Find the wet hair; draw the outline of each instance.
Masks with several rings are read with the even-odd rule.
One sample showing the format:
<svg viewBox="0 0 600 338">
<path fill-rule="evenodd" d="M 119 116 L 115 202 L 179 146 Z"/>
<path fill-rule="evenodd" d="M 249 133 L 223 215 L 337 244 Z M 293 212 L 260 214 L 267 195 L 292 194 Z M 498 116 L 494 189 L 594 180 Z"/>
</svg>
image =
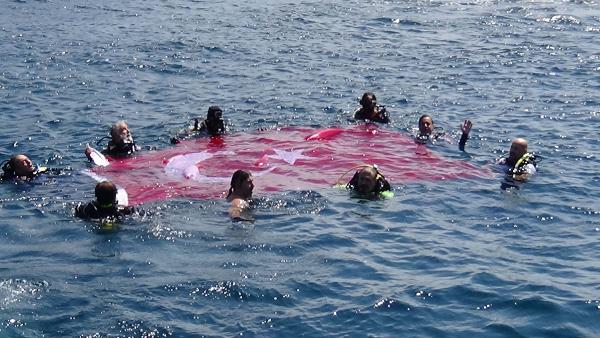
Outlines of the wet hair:
<svg viewBox="0 0 600 338">
<path fill-rule="evenodd" d="M 222 110 L 220 107 L 216 106 L 210 106 L 208 109 L 207 115 L 207 119 L 214 119 L 217 112 L 221 112 L 222 114 Z"/>
<path fill-rule="evenodd" d="M 372 99 L 373 101 L 377 101 L 377 99 L 374 93 L 372 92 L 365 92 L 362 96 L 361 100 L 358 102 L 362 105 L 360 106 L 364 106 L 367 102 L 367 100 L 369 96 L 373 98 Z"/>
<path fill-rule="evenodd" d="M 205 122 L 205 126 L 208 133 L 213 136 L 218 135 L 225 132 L 225 128 L 222 116 L 217 118 L 217 113 L 222 113 L 221 107 L 215 106 L 210 106 L 208 109 L 207 116 Z"/>
<path fill-rule="evenodd" d="M 9 159 L 2 162 L 2 174 L 0 175 L 0 179 L 5 180 L 13 179 L 17 176 L 14 167 L 15 162 L 18 155 L 14 155 Z"/>
<path fill-rule="evenodd" d="M 31 178 L 36 174 L 32 173 L 28 173 L 24 175 L 18 175 L 15 169 L 17 163 L 17 159 L 19 156 L 23 156 L 28 159 L 27 155 L 23 154 L 16 154 L 18 155 L 13 155 L 10 159 L 6 160 L 0 164 L 3 172 L 0 175 L 0 179 L 4 180 L 8 180 L 13 179 L 19 176 L 28 176 L 26 177 Z"/>
<path fill-rule="evenodd" d="M 104 181 L 97 184 L 95 188 L 95 195 L 99 204 L 101 205 L 112 204 L 116 204 L 117 188 L 113 182 L 109 181 Z"/>
<path fill-rule="evenodd" d="M 112 125 L 110 131 L 110 135 L 113 139 L 115 136 L 119 136 L 117 134 L 119 127 L 120 126 L 124 124 L 125 125 L 127 125 L 127 122 L 124 120 L 119 120 Z"/>
<path fill-rule="evenodd" d="M 251 176 L 251 173 L 247 171 L 243 170 L 236 170 L 232 176 L 231 182 L 227 197 L 230 197 L 234 190 L 234 187 L 237 187 Z"/>
<path fill-rule="evenodd" d="M 381 174 L 375 165 L 368 165 L 359 170 L 357 170 L 349 182 L 348 182 L 346 187 L 349 189 L 356 190 L 360 174 L 364 169 L 370 168 L 375 171 L 376 177 L 376 183 L 375 188 L 373 192 L 378 193 L 385 191 L 391 191 L 391 186 L 383 174 Z"/>
</svg>

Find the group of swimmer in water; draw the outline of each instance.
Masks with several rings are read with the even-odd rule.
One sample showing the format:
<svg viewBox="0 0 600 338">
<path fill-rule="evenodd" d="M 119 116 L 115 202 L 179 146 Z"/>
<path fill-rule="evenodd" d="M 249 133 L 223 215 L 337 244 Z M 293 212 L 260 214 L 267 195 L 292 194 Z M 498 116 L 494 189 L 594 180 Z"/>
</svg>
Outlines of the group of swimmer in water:
<svg viewBox="0 0 600 338">
<path fill-rule="evenodd" d="M 91 219 L 103 219 L 108 218 L 119 219 L 133 212 L 133 208 L 121 205 L 117 201 L 118 190 L 114 182 L 104 181 L 97 184 L 95 188 L 95 200 L 85 204 L 79 204 L 75 209 L 75 216 Z M 509 156 L 498 161 L 504 168 L 506 176 L 502 188 L 515 187 L 516 182 L 521 182 L 536 173 L 536 156 L 528 152 L 527 140 L 518 137 L 511 144 Z M 353 191 L 365 198 L 373 199 L 393 196 L 391 185 L 375 165 L 365 165 L 360 167 L 346 184 L 341 186 Z M 236 170 L 232 177 L 226 200 L 230 203 L 229 214 L 233 220 L 249 220 L 247 213 L 250 206 L 254 185 L 251 173 L 243 170 Z M 24 153 L 12 156 L 1 165 L 2 171 L 0 179 L 17 181 L 32 180 L 43 174 L 60 172 L 60 170 L 37 166 Z M 222 111 L 218 106 L 210 106 L 206 118 L 201 121 L 196 118 L 193 126 L 187 128 L 171 139 L 171 143 L 176 144 L 181 140 L 196 136 L 218 136 L 226 132 Z M 111 127 L 109 145 L 100 153 L 113 157 L 127 157 L 142 149 L 135 143 L 126 121 L 118 121 Z M 361 107 L 354 112 L 354 119 L 368 122 L 389 123 L 390 121 L 386 108 L 377 104 L 376 96 L 371 92 L 365 92 L 360 101 Z M 414 141 L 421 144 L 433 142 L 445 135 L 436 131 L 432 118 L 428 115 L 422 115 L 418 122 L 418 131 Z M 466 119 L 461 126 L 462 134 L 459 143 L 459 149 L 463 151 L 473 123 Z M 87 145 L 85 155 L 92 161 L 94 156 L 94 150 Z"/>
</svg>

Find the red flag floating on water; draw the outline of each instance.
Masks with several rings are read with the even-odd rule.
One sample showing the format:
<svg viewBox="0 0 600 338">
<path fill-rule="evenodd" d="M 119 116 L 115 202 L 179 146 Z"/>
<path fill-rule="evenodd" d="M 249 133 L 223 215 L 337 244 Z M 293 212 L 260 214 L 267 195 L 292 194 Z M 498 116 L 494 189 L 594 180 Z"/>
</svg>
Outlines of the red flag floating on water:
<svg viewBox="0 0 600 338">
<path fill-rule="evenodd" d="M 444 158 L 428 149 L 425 145 L 416 144 L 411 137 L 399 132 L 380 129 L 371 124 L 339 128 L 319 129 L 291 127 L 245 134 L 237 134 L 183 141 L 174 147 L 161 150 L 138 153 L 134 157 L 115 159 L 109 157 L 110 165 L 91 169 L 92 175 L 111 180 L 128 191 L 130 204 L 134 205 L 151 201 L 177 198 L 210 199 L 222 197 L 229 187 L 231 176 L 236 169 L 243 169 L 252 172 L 255 183 L 255 194 L 292 190 L 325 189 L 332 186 L 347 170 L 362 164 L 376 164 L 392 185 L 425 180 L 429 181 L 473 177 L 488 177 L 486 173 L 468 162 Z M 349 181 L 352 172 L 344 180 Z"/>
</svg>

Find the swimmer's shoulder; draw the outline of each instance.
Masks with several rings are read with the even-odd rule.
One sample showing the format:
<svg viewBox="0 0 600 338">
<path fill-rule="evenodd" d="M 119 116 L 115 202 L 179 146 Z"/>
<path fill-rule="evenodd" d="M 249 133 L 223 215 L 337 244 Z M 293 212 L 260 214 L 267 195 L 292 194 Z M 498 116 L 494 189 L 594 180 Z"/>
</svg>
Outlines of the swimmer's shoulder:
<svg viewBox="0 0 600 338">
<path fill-rule="evenodd" d="M 236 197 L 236 198 L 231 199 L 230 204 L 229 213 L 231 220 L 251 220 L 251 217 L 247 217 L 248 210 L 250 206 L 249 202 L 241 198 Z"/>
<path fill-rule="evenodd" d="M 366 119 L 365 112 L 364 114 L 364 109 L 361 107 L 356 109 L 353 115 L 353 118 L 357 120 L 362 120 Z"/>
<path fill-rule="evenodd" d="M 80 202 L 75 208 L 75 216 L 81 218 L 87 219 L 92 218 L 99 218 L 98 211 L 96 205 L 92 202 L 82 203 Z"/>
<path fill-rule="evenodd" d="M 231 200 L 231 208 L 235 208 L 244 209 L 248 208 L 250 205 L 250 203 L 248 201 L 241 198 L 235 198 Z"/>
</svg>

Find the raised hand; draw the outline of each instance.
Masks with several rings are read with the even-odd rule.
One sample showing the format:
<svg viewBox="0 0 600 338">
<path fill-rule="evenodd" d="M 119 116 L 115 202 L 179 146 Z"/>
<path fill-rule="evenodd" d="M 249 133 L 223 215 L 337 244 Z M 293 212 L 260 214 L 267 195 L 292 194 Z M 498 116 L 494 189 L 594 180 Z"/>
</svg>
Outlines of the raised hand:
<svg viewBox="0 0 600 338">
<path fill-rule="evenodd" d="M 461 138 L 459 142 L 459 149 L 464 152 L 465 145 L 468 139 L 470 131 L 472 127 L 472 122 L 469 120 L 465 120 L 461 126 L 462 133 Z"/>
<path fill-rule="evenodd" d="M 472 127 L 472 122 L 469 120 L 465 120 L 463 124 L 461 126 L 462 133 L 465 135 L 467 135 L 469 134 Z"/>
</svg>

